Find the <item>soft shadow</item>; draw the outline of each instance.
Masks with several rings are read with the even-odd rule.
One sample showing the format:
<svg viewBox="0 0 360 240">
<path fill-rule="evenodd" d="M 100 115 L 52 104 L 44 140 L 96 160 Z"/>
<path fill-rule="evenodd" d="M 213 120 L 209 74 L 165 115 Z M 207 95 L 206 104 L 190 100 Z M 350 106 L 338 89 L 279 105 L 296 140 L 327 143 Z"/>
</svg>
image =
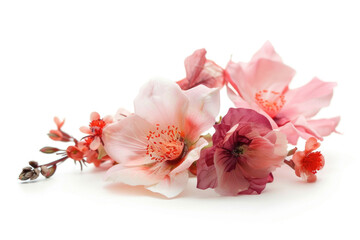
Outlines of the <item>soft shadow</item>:
<svg viewBox="0 0 360 240">
<path fill-rule="evenodd" d="M 108 190 L 108 191 L 112 193 L 117 194 L 132 196 L 145 196 L 154 198 L 167 200 L 168 198 L 158 193 L 150 192 L 152 191 L 148 190 L 142 186 L 132 186 L 121 183 L 113 183 L 106 185 L 104 188 Z"/>
</svg>

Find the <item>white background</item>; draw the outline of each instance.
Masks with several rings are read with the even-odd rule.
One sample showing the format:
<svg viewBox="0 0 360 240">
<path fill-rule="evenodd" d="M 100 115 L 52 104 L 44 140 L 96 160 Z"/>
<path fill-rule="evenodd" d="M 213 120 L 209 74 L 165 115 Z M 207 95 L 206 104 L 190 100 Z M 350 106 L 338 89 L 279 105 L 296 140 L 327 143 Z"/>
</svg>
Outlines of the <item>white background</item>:
<svg viewBox="0 0 360 240">
<path fill-rule="evenodd" d="M 359 42 L 360 9 L 354 1 L 202 1 L 61 1 L 0 1 L 0 87 L 1 195 L 1 239 L 201 239 L 243 239 L 247 237 L 273 239 L 324 239 L 328 237 L 347 239 L 358 239 L 359 193 L 359 163 L 358 159 L 360 55 Z M 49 140 L 46 133 L 55 127 L 52 116 L 66 117 L 64 130 L 82 138 L 78 127 L 88 124 L 90 111 L 98 111 L 101 115 L 112 114 L 121 106 L 132 110 L 132 102 L 140 86 L 152 77 L 164 77 L 173 81 L 182 79 L 185 75 L 183 60 L 195 50 L 204 47 L 208 52 L 207 57 L 224 67 L 231 56 L 236 61 L 246 61 L 269 39 L 286 63 L 298 71 L 290 87 L 301 86 L 317 75 L 321 80 L 338 82 L 331 106 L 320 113 L 319 117 L 342 116 L 338 129 L 343 135 L 333 134 L 322 143 L 321 150 L 326 159 L 326 166 L 318 175 L 318 183 L 305 184 L 285 166 L 275 172 L 275 181 L 267 186 L 263 194 L 254 196 L 220 197 L 210 190 L 202 191 L 195 188 L 195 181 L 190 182 L 187 189 L 176 199 L 169 200 L 140 188 L 102 182 L 104 172 L 91 166 L 82 171 L 70 161 L 61 165 L 53 178 L 32 183 L 20 183 L 16 177 L 29 160 L 37 160 L 42 163 L 53 160 L 52 156 L 39 154 L 38 149 L 47 145 L 59 146 Z M 222 115 L 232 105 L 222 90 Z"/>
</svg>

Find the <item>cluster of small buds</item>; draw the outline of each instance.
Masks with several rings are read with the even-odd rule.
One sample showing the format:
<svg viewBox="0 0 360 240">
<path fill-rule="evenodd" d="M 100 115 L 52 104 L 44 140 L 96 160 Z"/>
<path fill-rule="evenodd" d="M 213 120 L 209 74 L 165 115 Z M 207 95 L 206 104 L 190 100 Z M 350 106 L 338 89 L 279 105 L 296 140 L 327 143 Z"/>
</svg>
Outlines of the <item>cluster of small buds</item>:
<svg viewBox="0 0 360 240">
<path fill-rule="evenodd" d="M 34 180 L 38 178 L 40 174 L 47 178 L 49 178 L 55 173 L 56 169 L 56 164 L 53 165 L 48 167 L 49 166 L 43 165 L 39 166 L 37 162 L 35 161 L 30 161 L 29 164 L 31 166 L 24 167 L 22 171 L 19 176 L 19 179 L 23 181 L 28 180 Z"/>
</svg>

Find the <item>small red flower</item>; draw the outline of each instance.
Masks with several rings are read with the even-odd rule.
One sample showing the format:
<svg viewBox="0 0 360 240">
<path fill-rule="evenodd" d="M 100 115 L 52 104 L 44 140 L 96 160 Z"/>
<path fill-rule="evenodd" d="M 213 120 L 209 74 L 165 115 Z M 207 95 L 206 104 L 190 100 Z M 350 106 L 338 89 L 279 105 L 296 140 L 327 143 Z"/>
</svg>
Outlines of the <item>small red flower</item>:
<svg viewBox="0 0 360 240">
<path fill-rule="evenodd" d="M 308 183 L 309 182 L 315 182 L 317 178 L 315 174 L 324 167 L 325 161 L 324 157 L 319 151 L 315 152 L 313 151 L 316 150 L 320 145 L 320 144 L 313 136 L 306 141 L 305 150 L 303 151 L 296 151 L 292 159 L 295 165 L 295 172 L 298 177 L 302 177 L 306 179 Z"/>
<path fill-rule="evenodd" d="M 100 146 L 102 143 L 102 132 L 104 127 L 108 124 L 113 122 L 113 118 L 110 116 L 106 116 L 105 118 L 101 119 L 99 114 L 96 112 L 92 112 L 90 116 L 90 123 L 88 128 L 84 126 L 80 128 L 80 131 L 88 135 L 89 136 L 85 137 L 85 142 L 90 149 L 93 150 L 97 150 Z"/>
<path fill-rule="evenodd" d="M 66 151 L 68 157 L 69 157 L 76 161 L 81 161 L 83 159 L 84 155 L 84 154 L 78 147 L 74 146 L 69 146 Z"/>
</svg>

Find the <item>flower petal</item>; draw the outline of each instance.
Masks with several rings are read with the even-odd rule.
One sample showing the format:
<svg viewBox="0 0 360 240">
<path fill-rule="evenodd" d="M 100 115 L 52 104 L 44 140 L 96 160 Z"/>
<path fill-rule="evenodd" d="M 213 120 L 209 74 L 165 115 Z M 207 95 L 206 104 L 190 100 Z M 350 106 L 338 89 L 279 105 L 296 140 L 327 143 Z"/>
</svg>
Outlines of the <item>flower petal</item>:
<svg viewBox="0 0 360 240">
<path fill-rule="evenodd" d="M 91 150 L 97 150 L 101 144 L 101 140 L 100 139 L 97 135 L 91 143 L 90 146 L 89 146 Z"/>
<path fill-rule="evenodd" d="M 187 109 L 189 104 L 188 99 L 177 84 L 173 82 L 169 81 L 152 80 L 145 84 L 141 89 L 139 93 L 134 102 L 135 112 L 137 115 L 145 119 L 152 124 L 159 124 L 164 126 L 171 125 L 175 125 L 182 129 L 184 122 L 184 114 Z"/>
<path fill-rule="evenodd" d="M 197 162 L 197 188 L 201 189 L 214 188 L 217 186 L 217 179 L 216 170 L 214 164 L 214 155 L 216 147 L 210 147 L 212 148 L 207 148 L 202 150 L 201 153 L 199 160 Z"/>
<path fill-rule="evenodd" d="M 305 148 L 305 152 L 308 153 L 313 151 L 320 147 L 320 143 L 318 142 L 316 138 L 313 137 L 309 138 L 306 142 Z"/>
<path fill-rule="evenodd" d="M 200 158 L 200 153 L 203 147 L 204 147 L 209 144 L 208 143 L 204 138 L 200 138 L 195 144 L 192 148 L 187 154 L 184 161 L 171 172 L 172 174 L 181 172 L 187 170 L 192 164 L 194 162 Z"/>
<path fill-rule="evenodd" d="M 102 138 L 104 142 L 104 147 L 108 155 L 115 161 L 119 163 L 125 163 L 128 165 L 138 165 L 145 164 L 153 162 L 148 158 L 146 154 L 147 142 L 147 135 L 149 131 L 153 130 L 154 126 L 153 126 L 142 118 L 136 115 L 132 115 L 118 122 L 107 125 L 104 129 Z"/>
<path fill-rule="evenodd" d="M 182 192 L 185 188 L 187 184 L 189 175 L 188 176 L 188 171 L 184 171 L 176 174 L 171 174 L 165 177 L 165 178 L 155 185 L 147 187 L 150 191 L 156 192 L 161 194 L 169 198 L 172 198 L 176 196 Z"/>
<path fill-rule="evenodd" d="M 307 120 L 308 123 L 310 127 L 316 131 L 317 133 L 323 137 L 327 136 L 334 132 L 336 132 L 336 128 L 339 123 L 340 119 L 340 117 L 333 117 L 335 118 L 323 119 L 311 120 Z"/>
<path fill-rule="evenodd" d="M 320 109 L 329 105 L 333 94 L 333 89 L 336 85 L 336 83 L 330 82 L 326 82 L 322 81 L 317 78 L 315 78 L 307 84 L 303 86 L 289 91 L 285 94 L 285 98 L 286 102 L 284 106 L 277 116 L 279 118 L 285 117 L 291 120 L 296 119 L 300 114 L 306 118 L 312 117 L 320 111 Z"/>
<path fill-rule="evenodd" d="M 128 167 L 121 165 L 123 164 L 119 164 L 112 167 L 107 171 L 105 176 L 105 180 L 110 180 L 115 182 L 119 182 L 133 186 L 142 185 L 148 186 L 149 185 L 157 184 L 160 180 L 156 174 L 152 174 L 152 172 L 147 170 L 149 169 L 147 167 L 141 166 Z"/>
<path fill-rule="evenodd" d="M 88 134 L 92 134 L 92 132 L 89 127 L 85 126 L 82 126 L 82 128 L 81 126 L 79 130 L 83 133 Z"/>
<path fill-rule="evenodd" d="M 96 120 L 100 119 L 100 117 L 99 113 L 95 112 L 92 112 L 90 115 L 90 121 Z"/>
<path fill-rule="evenodd" d="M 224 150 L 220 148 L 215 149 L 214 162 L 216 170 L 217 177 L 217 186 L 215 189 L 219 194 L 224 195 L 237 195 L 241 192 L 248 189 L 250 184 L 245 178 L 243 174 L 242 170 L 239 164 L 234 163 L 235 160 Z"/>
<path fill-rule="evenodd" d="M 204 49 L 198 49 L 200 50 L 196 50 L 193 54 L 186 58 L 184 63 L 185 65 L 186 73 L 186 77 L 188 81 L 190 86 L 194 86 L 195 82 L 194 82 L 197 78 L 203 69 L 204 65 L 206 61 L 205 54 L 206 56 L 206 50 Z"/>
<path fill-rule="evenodd" d="M 186 138 L 192 141 L 196 141 L 201 134 L 215 124 L 215 118 L 218 114 L 220 109 L 220 94 L 219 89 L 211 89 L 206 87 L 202 85 L 200 85 L 184 92 L 188 98 L 190 103 L 186 113 L 184 129 L 185 134 Z"/>
<path fill-rule="evenodd" d="M 274 48 L 270 42 L 268 41 L 264 43 L 264 44 L 253 56 L 251 60 L 251 62 L 253 62 L 257 61 L 262 58 L 271 60 L 273 61 L 282 62 L 282 60 L 280 56 L 275 52 Z"/>
<path fill-rule="evenodd" d="M 116 120 L 114 121 L 119 121 L 129 116 L 130 114 L 131 116 L 131 112 L 123 108 L 119 108 L 115 115 L 114 119 Z"/>
</svg>

